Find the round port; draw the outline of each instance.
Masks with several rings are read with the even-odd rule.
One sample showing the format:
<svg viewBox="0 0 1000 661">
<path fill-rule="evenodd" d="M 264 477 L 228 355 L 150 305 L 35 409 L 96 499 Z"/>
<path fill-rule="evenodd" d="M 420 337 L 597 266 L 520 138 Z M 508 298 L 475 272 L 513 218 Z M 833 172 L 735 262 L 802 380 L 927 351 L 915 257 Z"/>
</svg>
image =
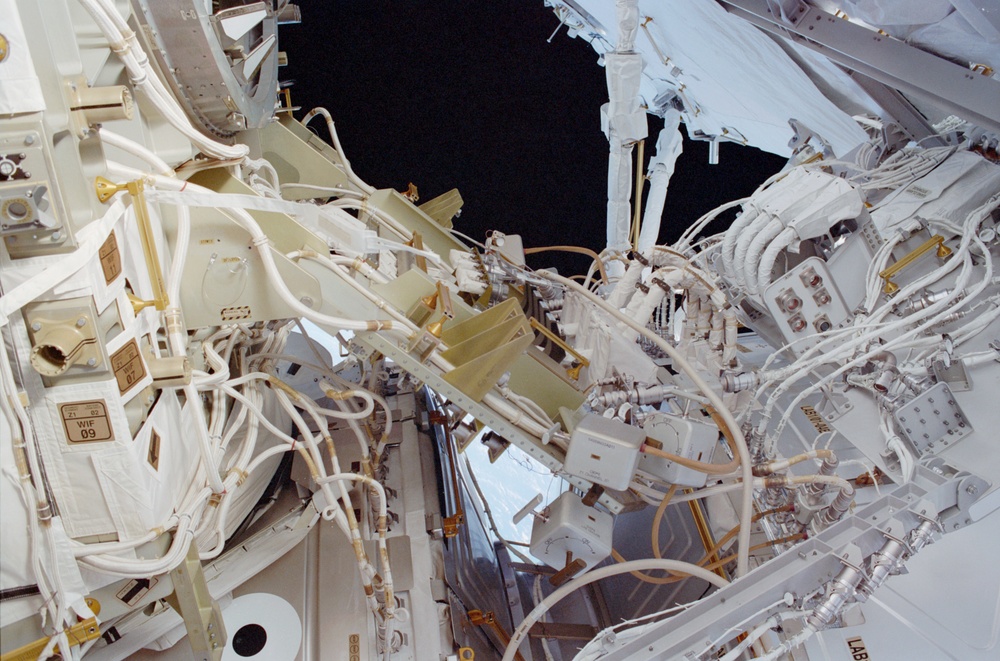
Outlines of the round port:
<svg viewBox="0 0 1000 661">
<path fill-rule="evenodd" d="M 3 207 L 3 215 L 8 219 L 15 222 L 19 222 L 28 217 L 30 210 L 27 201 L 19 198 L 15 198 L 7 202 Z"/>
<path fill-rule="evenodd" d="M 800 332 L 805 329 L 807 324 L 804 318 L 800 316 L 796 316 L 788 320 L 789 324 L 793 331 L 794 332 Z"/>
<path fill-rule="evenodd" d="M 779 306 L 785 311 L 790 313 L 798 311 L 802 306 L 802 300 L 790 290 L 783 293 L 778 299 Z"/>
<path fill-rule="evenodd" d="M 822 319 L 818 321 L 817 320 L 816 325 L 817 329 L 821 332 L 825 332 L 832 329 L 832 323 L 827 319 Z"/>
<path fill-rule="evenodd" d="M 831 298 L 828 292 L 825 289 L 818 292 L 814 295 L 814 299 L 818 305 L 822 306 L 831 303 Z"/>
<path fill-rule="evenodd" d="M 30 362 L 39 374 L 50 377 L 59 375 L 65 372 L 68 368 L 70 363 L 68 355 L 58 346 L 47 344 L 36 345 L 31 351 Z"/>
</svg>

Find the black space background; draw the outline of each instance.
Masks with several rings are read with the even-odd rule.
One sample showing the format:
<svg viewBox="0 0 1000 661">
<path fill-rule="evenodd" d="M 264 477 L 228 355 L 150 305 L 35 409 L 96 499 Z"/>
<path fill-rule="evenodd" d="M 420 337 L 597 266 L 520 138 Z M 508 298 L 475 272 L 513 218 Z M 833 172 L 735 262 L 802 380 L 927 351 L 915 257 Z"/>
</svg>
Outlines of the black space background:
<svg viewBox="0 0 1000 661">
<path fill-rule="evenodd" d="M 410 181 L 418 186 L 422 203 L 454 187 L 461 192 L 466 203 L 455 227 L 480 241 L 490 228 L 523 235 L 525 246 L 576 244 L 600 250 L 605 242 L 608 143 L 600 130 L 600 107 L 608 98 L 604 73 L 590 44 L 561 30 L 551 43 L 545 42 L 559 22 L 541 0 L 510 0 L 505 2 L 301 0 L 302 24 L 280 27 L 280 49 L 288 53 L 289 64 L 280 71 L 282 80 L 295 80 L 291 96 L 301 115 L 315 106 L 324 106 L 333 114 L 343 146 L 357 174 L 374 186 L 405 190 Z M 670 241 L 703 213 L 727 201 L 749 194 L 760 182 L 783 165 L 784 158 L 723 142 L 719 166 L 708 166 L 708 143 L 686 141 L 668 192 L 659 241 Z M 532 267 L 554 265 L 564 272 L 584 272 L 589 258 L 548 254 L 530 258 Z M 647 160 L 663 122 L 650 115 Z M 310 126 L 327 139 L 321 119 Z"/>
</svg>

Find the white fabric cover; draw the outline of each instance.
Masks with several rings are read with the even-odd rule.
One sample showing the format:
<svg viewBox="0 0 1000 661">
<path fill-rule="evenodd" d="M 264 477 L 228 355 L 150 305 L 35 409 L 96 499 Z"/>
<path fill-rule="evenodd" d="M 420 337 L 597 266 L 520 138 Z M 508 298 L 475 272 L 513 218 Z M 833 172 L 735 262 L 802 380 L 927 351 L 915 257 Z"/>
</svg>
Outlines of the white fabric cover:
<svg viewBox="0 0 1000 661">
<path fill-rule="evenodd" d="M 17 5 L 14 0 L 0 0 L 0 31 L 8 42 L 8 56 L 0 65 L 0 115 L 42 111 L 46 107 L 40 84 L 32 60 Z"/>
</svg>

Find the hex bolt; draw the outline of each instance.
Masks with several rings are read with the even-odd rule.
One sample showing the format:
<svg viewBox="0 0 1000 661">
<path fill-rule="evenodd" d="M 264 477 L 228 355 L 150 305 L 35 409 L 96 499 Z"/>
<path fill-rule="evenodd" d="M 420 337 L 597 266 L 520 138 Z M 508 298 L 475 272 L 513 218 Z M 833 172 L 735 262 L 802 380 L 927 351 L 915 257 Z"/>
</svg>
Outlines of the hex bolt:
<svg viewBox="0 0 1000 661">
<path fill-rule="evenodd" d="M 978 487 L 975 485 L 970 485 L 966 487 L 966 492 L 970 495 L 977 495 L 979 491 Z"/>
</svg>

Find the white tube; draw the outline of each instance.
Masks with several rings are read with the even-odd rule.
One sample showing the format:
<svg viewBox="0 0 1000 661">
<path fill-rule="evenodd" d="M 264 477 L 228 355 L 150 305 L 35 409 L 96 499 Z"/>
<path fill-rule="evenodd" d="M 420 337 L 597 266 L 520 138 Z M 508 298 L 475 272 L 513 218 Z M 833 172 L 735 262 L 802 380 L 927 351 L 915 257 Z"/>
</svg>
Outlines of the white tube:
<svg viewBox="0 0 1000 661">
<path fill-rule="evenodd" d="M 322 115 L 326 121 L 326 124 L 331 137 L 332 143 L 338 154 L 341 159 L 344 170 L 350 181 L 368 195 L 375 193 L 375 188 L 367 184 L 359 177 L 355 174 L 343 149 L 332 116 L 325 108 L 319 107 L 313 109 L 303 117 L 302 124 L 307 125 L 311 119 L 318 115 Z"/>
<path fill-rule="evenodd" d="M 678 251 L 685 252 L 691 247 L 690 242 L 709 224 L 717 218 L 722 212 L 748 202 L 750 198 L 741 198 L 722 205 L 706 213 L 688 228 L 674 245 Z M 735 242 L 738 231 L 731 238 L 732 245 L 729 249 L 730 265 L 731 268 L 732 253 L 735 248 Z M 730 228 L 734 228 L 743 218 L 743 214 L 737 216 Z M 725 239 L 729 236 L 728 229 L 723 235 L 723 243 L 725 246 Z M 750 213 L 751 209 L 756 216 L 756 210 L 751 207 L 744 213 Z M 750 222 L 753 218 L 747 218 L 745 222 Z"/>
<path fill-rule="evenodd" d="M 728 272 L 730 276 L 739 286 L 744 287 L 746 283 L 743 274 L 743 268 L 751 242 L 763 228 L 773 220 L 771 217 L 766 214 L 762 213 L 742 230 L 737 238 L 737 243 L 734 252 L 732 270 Z"/>
<path fill-rule="evenodd" d="M 141 144 L 110 131 L 102 126 L 97 133 L 102 141 L 142 160 L 153 167 L 158 174 L 169 177 L 177 176 L 172 168 L 156 154 Z"/>
<path fill-rule="evenodd" d="M 665 570 L 689 575 L 696 578 L 700 578 L 722 589 L 729 584 L 724 578 L 697 565 L 676 560 L 652 558 L 632 561 L 596 568 L 558 588 L 536 606 L 516 628 L 506 649 L 502 661 L 513 661 L 519 646 L 533 625 L 550 609 L 571 593 L 584 586 L 605 578 L 634 571 L 653 570 Z"/>
<path fill-rule="evenodd" d="M 738 332 L 739 322 L 735 310 L 731 308 L 727 308 L 723 311 L 724 323 L 724 339 L 722 357 L 722 362 L 724 366 L 729 365 L 733 362 L 736 356 L 738 340 Z"/>
<path fill-rule="evenodd" d="M 608 303 L 614 307 L 619 309 L 626 305 L 634 294 L 636 290 L 636 285 L 639 281 L 645 267 L 639 260 L 632 260 L 623 275 L 616 284 L 608 298 Z"/>
<path fill-rule="evenodd" d="M 758 218 L 758 210 L 754 206 L 749 206 L 738 216 L 724 235 L 722 246 L 722 255 L 724 272 L 733 277 L 735 269 L 735 252 L 737 247 L 738 239 L 742 236 L 745 229 Z"/>
<path fill-rule="evenodd" d="M 762 296 L 764 291 L 771 282 L 771 274 L 778 256 L 787 248 L 797 240 L 797 235 L 794 229 L 790 228 L 785 228 L 778 235 L 767 247 L 764 251 L 759 261 L 757 272 L 755 286 Z"/>
<path fill-rule="evenodd" d="M 739 262 L 738 269 L 738 279 L 743 283 L 750 294 L 758 294 L 757 279 L 757 269 L 763 253 L 767 245 L 781 234 L 784 228 L 782 223 L 779 219 L 775 218 L 760 231 L 755 234 L 749 244 L 747 252 L 743 260 Z"/>
<path fill-rule="evenodd" d="M 650 185 L 637 246 L 637 250 L 644 254 L 657 243 L 665 201 L 670 180 L 674 172 L 676 161 L 683 149 L 683 136 L 679 129 L 681 117 L 679 111 L 671 108 L 664 115 L 664 126 L 659 133 L 656 145 L 656 153 L 650 160 L 647 172 Z"/>
</svg>

